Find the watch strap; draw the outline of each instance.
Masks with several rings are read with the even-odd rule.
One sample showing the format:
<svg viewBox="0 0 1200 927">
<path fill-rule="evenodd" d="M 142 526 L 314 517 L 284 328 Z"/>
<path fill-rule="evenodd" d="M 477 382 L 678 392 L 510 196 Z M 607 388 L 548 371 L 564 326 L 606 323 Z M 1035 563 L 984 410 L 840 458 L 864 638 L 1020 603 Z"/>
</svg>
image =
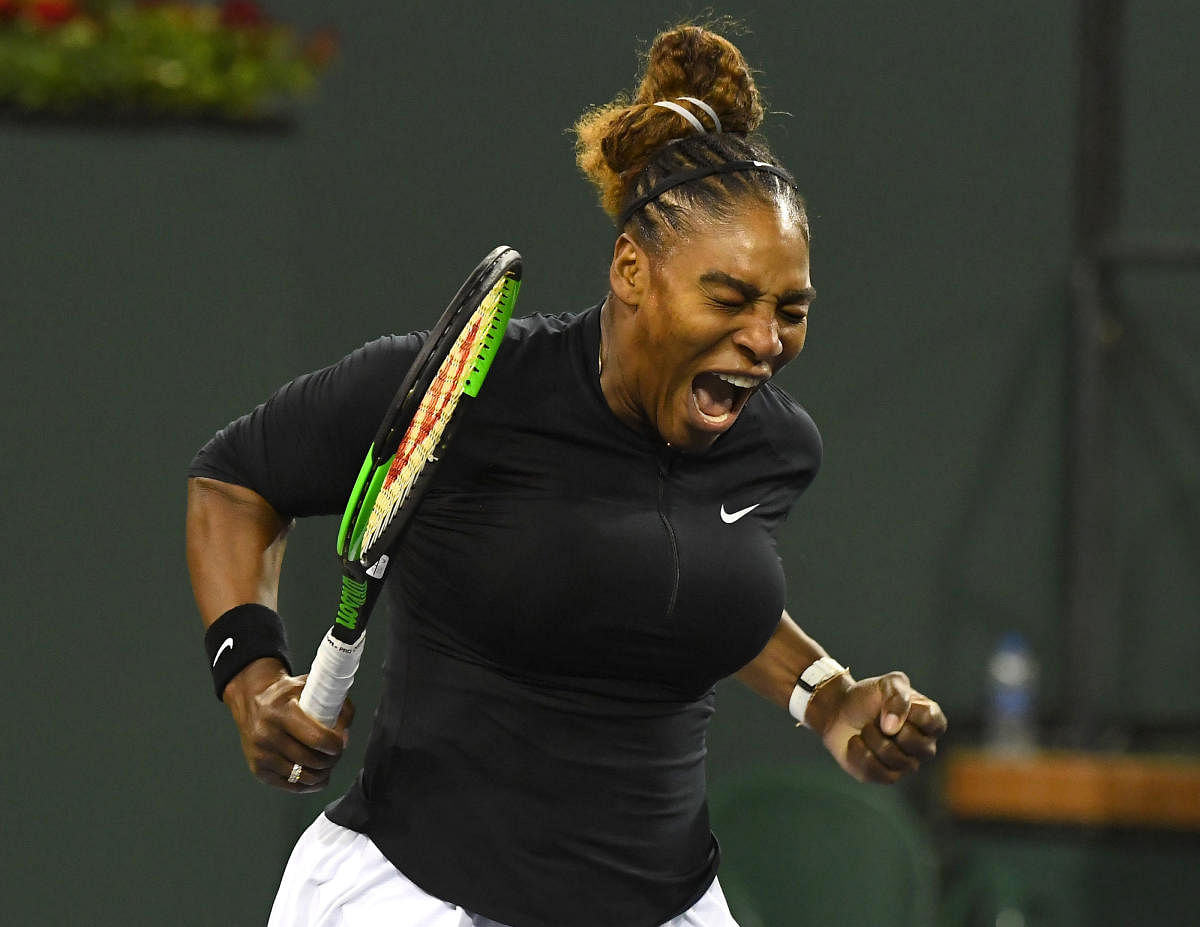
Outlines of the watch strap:
<svg viewBox="0 0 1200 927">
<path fill-rule="evenodd" d="M 848 667 L 843 666 L 831 657 L 825 656 L 816 660 L 803 671 L 797 681 L 789 701 L 789 714 L 800 723 L 806 725 L 805 716 L 809 702 L 817 689 L 826 682 L 848 671 Z"/>
</svg>

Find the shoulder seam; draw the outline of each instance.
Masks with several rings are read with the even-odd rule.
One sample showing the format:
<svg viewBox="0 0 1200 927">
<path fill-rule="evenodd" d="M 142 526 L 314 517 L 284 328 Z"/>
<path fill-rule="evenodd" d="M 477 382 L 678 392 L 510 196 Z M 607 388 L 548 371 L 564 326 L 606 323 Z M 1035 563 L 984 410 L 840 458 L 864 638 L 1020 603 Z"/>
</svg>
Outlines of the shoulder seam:
<svg viewBox="0 0 1200 927">
<path fill-rule="evenodd" d="M 817 470 L 820 466 L 823 444 L 820 437 L 820 432 L 812 418 L 803 405 L 782 388 L 768 381 L 764 386 L 787 408 L 790 413 L 798 418 L 807 419 L 811 424 L 816 436 Z M 787 455 L 782 452 L 770 429 L 764 429 L 764 437 L 771 451 L 780 462 L 789 466 L 793 463 Z M 816 469 L 811 474 L 807 474 L 806 486 L 815 475 Z"/>
</svg>

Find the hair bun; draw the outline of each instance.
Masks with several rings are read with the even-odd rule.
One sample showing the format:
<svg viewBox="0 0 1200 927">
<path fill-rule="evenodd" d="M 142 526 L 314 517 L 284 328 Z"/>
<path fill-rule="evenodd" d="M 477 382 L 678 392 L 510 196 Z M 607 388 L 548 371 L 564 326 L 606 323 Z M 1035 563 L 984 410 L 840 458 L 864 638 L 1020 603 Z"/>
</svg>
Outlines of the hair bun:
<svg viewBox="0 0 1200 927">
<path fill-rule="evenodd" d="M 702 99 L 716 111 L 727 131 L 745 134 L 761 125 L 763 114 L 760 95 L 742 53 L 724 37 L 698 26 L 683 26 L 657 35 L 650 50 L 645 72 L 633 102 L 652 104 L 656 101 L 692 96 Z"/>
<path fill-rule="evenodd" d="M 694 128 L 680 114 L 653 105 L 658 101 L 690 96 L 703 100 L 716 112 L 725 132 L 744 135 L 755 130 L 764 119 L 761 98 L 743 54 L 728 40 L 703 26 L 683 25 L 659 34 L 652 44 L 641 79 L 632 101 L 622 96 L 584 114 L 576 124 L 578 165 L 599 190 L 602 207 L 615 219 L 630 184 L 658 149 L 677 139 L 694 133 Z M 705 125 L 712 121 L 699 107 L 691 107 Z"/>
</svg>

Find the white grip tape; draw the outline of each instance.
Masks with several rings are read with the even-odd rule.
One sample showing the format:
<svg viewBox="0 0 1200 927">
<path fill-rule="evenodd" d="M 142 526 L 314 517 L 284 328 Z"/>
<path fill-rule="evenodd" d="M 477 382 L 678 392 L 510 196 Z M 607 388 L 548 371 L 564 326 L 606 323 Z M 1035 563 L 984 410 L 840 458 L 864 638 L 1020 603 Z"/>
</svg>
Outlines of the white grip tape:
<svg viewBox="0 0 1200 927">
<path fill-rule="evenodd" d="M 359 665 L 365 637 L 365 631 L 355 643 L 349 645 L 335 638 L 331 630 L 319 646 L 299 700 L 300 706 L 306 713 L 326 726 L 332 726 L 339 715 L 347 693 L 350 688 Z"/>
</svg>

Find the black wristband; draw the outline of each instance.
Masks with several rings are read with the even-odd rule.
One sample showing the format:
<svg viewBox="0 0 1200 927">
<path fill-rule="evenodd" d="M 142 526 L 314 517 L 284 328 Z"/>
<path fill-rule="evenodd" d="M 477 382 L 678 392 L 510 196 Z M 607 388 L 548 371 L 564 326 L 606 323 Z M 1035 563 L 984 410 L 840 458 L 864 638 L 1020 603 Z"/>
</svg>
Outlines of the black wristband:
<svg viewBox="0 0 1200 927">
<path fill-rule="evenodd" d="M 279 615 L 269 607 L 254 603 L 248 603 L 234 607 L 219 617 L 206 631 L 205 644 L 212 670 L 216 696 L 221 702 L 226 685 L 243 669 L 253 661 L 267 656 L 279 659 L 291 675 L 291 667 L 284 627 Z"/>
</svg>

